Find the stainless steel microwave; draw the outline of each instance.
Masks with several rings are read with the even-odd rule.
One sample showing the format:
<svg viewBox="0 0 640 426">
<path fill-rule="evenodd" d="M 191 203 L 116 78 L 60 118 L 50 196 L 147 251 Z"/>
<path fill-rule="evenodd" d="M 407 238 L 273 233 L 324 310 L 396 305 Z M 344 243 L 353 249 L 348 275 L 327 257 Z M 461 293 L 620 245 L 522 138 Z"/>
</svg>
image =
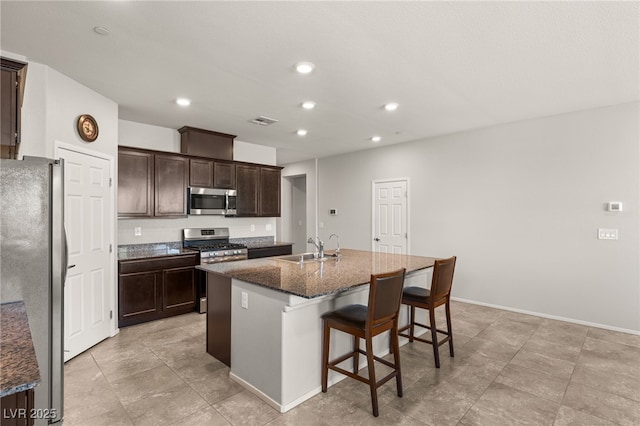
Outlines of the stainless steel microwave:
<svg viewBox="0 0 640 426">
<path fill-rule="evenodd" d="M 188 187 L 188 215 L 216 215 L 235 216 L 237 212 L 236 205 L 237 194 L 236 190 L 226 189 Z"/>
</svg>

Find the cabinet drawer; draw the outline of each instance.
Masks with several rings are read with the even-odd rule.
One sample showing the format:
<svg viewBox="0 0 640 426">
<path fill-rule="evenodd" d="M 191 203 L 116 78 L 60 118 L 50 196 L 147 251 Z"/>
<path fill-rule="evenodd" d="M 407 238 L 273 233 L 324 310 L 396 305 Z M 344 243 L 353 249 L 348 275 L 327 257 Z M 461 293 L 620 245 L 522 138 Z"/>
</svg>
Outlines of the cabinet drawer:
<svg viewBox="0 0 640 426">
<path fill-rule="evenodd" d="M 148 258 L 132 260 L 119 261 L 119 273 L 124 274 L 140 272 L 157 271 L 164 269 L 195 266 L 196 264 L 197 254 L 187 255 L 156 258 Z"/>
</svg>

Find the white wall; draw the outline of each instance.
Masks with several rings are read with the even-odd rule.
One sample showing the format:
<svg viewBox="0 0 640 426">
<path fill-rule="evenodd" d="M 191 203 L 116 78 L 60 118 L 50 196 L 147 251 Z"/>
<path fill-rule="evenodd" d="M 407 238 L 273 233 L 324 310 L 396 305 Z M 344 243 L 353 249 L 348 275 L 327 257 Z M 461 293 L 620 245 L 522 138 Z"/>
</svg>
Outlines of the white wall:
<svg viewBox="0 0 640 426">
<path fill-rule="evenodd" d="M 384 178 L 410 177 L 410 254 L 444 257 L 457 254 L 458 260 L 453 295 L 463 299 L 626 330 L 640 331 L 640 234 L 639 197 L 640 193 L 639 104 L 633 103 L 525 121 L 322 159 L 318 161 L 319 221 L 325 224 L 319 235 L 325 239 L 331 233 L 339 234 L 344 248 L 371 249 L 371 180 Z M 621 238 L 617 241 L 596 240 L 597 228 L 617 228 Z M 605 211 L 607 201 L 623 201 L 625 210 L 619 214 Z M 339 216 L 328 216 L 328 208 L 338 208 Z"/>
<path fill-rule="evenodd" d="M 119 120 L 118 145 L 170 152 L 180 152 L 180 135 L 178 131 L 174 129 L 151 125 L 124 120 Z"/>
<path fill-rule="evenodd" d="M 118 107 L 116 103 L 53 69 L 45 65 L 29 61 L 22 113 L 22 139 L 19 155 L 41 156 L 53 158 L 55 153 L 55 140 L 108 155 L 117 159 Z M 91 143 L 84 142 L 79 136 L 76 129 L 77 118 L 82 114 L 91 114 L 99 124 L 99 138 Z"/>
<path fill-rule="evenodd" d="M 232 238 L 267 236 L 275 236 L 277 231 L 276 226 L 276 218 L 227 218 L 220 216 L 190 216 L 186 218 L 126 219 L 118 219 L 118 245 L 162 242 L 181 241 L 183 228 L 213 227 L 228 227 Z M 180 135 L 176 129 L 167 128 L 128 121 L 120 120 L 118 137 L 120 145 L 170 152 L 180 152 Z M 275 165 L 275 148 L 267 147 L 234 140 L 234 160 L 264 164 Z M 134 236 L 134 227 L 140 227 L 142 231 L 142 236 Z M 250 230 L 253 224 L 254 230 Z"/>
</svg>

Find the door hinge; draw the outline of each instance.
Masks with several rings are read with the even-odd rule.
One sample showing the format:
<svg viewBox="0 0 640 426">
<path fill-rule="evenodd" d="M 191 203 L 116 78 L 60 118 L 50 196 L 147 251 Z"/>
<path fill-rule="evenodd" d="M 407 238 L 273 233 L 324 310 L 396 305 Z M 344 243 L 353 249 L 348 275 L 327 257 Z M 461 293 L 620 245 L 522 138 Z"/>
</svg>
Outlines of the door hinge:
<svg viewBox="0 0 640 426">
<path fill-rule="evenodd" d="M 405 233 L 405 239 L 408 239 L 408 233 Z"/>
<path fill-rule="evenodd" d="M 111 309 L 110 314 L 110 319 L 113 319 L 113 312 Z"/>
<path fill-rule="evenodd" d="M 113 253 L 113 245 L 111 244 L 109 244 L 109 253 Z"/>
<path fill-rule="evenodd" d="M 112 178 L 109 178 L 109 187 L 112 187 L 113 181 L 112 183 Z"/>
</svg>

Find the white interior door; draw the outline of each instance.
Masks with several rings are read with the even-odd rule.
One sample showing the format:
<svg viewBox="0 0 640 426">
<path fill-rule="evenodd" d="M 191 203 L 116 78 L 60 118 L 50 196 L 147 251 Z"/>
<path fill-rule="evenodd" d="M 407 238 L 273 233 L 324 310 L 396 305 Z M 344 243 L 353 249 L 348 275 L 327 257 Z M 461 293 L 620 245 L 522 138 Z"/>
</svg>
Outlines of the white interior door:
<svg viewBox="0 0 640 426">
<path fill-rule="evenodd" d="M 373 237 L 372 250 L 376 252 L 399 254 L 407 254 L 408 244 L 408 183 L 406 179 L 391 180 L 389 181 L 373 181 Z"/>
<path fill-rule="evenodd" d="M 64 330 L 65 362 L 99 342 L 110 336 L 112 311 L 113 283 L 111 260 L 112 202 L 110 174 L 111 165 L 109 160 L 61 148 L 58 155 L 64 159 L 65 200 L 64 205 L 65 223 L 68 239 L 69 265 L 76 265 L 68 271 L 64 294 Z"/>
</svg>

